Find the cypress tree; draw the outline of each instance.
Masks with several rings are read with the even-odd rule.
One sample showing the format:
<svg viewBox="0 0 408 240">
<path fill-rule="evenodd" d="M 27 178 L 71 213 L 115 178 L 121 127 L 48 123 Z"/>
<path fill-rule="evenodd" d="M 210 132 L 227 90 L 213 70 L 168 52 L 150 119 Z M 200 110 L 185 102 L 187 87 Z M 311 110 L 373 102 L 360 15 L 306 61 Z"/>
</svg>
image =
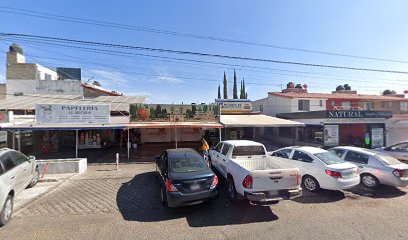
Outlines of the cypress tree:
<svg viewBox="0 0 408 240">
<path fill-rule="evenodd" d="M 234 78 L 233 93 L 233 99 L 238 99 L 237 86 L 236 72 L 234 68 Z"/>
<path fill-rule="evenodd" d="M 224 99 L 228 99 L 228 85 L 226 75 L 224 70 L 224 78 L 223 85 L 224 89 L 223 90 L 223 95 Z"/>
<path fill-rule="evenodd" d="M 245 86 L 245 82 L 243 78 L 243 96 L 245 100 L 247 95 L 246 93 Z"/>
<path fill-rule="evenodd" d="M 240 99 L 241 99 L 245 98 L 243 96 L 243 89 L 242 80 L 240 83 Z"/>
<path fill-rule="evenodd" d="M 218 99 L 221 99 L 220 84 L 218 87 Z"/>
</svg>

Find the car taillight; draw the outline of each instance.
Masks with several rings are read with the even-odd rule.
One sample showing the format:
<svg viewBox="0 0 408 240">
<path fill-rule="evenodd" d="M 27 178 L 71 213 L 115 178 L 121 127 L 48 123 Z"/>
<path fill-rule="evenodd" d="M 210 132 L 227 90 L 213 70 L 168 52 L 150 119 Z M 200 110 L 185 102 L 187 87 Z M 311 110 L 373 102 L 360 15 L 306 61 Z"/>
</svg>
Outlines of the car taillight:
<svg viewBox="0 0 408 240">
<path fill-rule="evenodd" d="M 210 189 L 214 189 L 218 184 L 218 178 L 215 174 L 212 182 L 212 183 L 210 187 Z"/>
<path fill-rule="evenodd" d="M 300 185 L 301 183 L 301 173 L 299 172 L 298 171 L 296 175 L 297 179 L 297 185 Z"/>
<path fill-rule="evenodd" d="M 179 191 L 172 183 L 169 179 L 166 179 L 165 182 L 167 192 L 177 192 Z"/>
<path fill-rule="evenodd" d="M 253 180 L 252 176 L 248 175 L 244 178 L 244 179 L 242 183 L 243 186 L 248 189 L 252 189 L 253 185 Z"/>
<path fill-rule="evenodd" d="M 403 177 L 403 174 L 401 170 L 400 169 L 397 169 L 393 170 L 393 172 L 394 176 L 399 177 Z"/>
<path fill-rule="evenodd" d="M 342 176 L 340 172 L 328 170 L 325 170 L 326 174 L 332 177 L 337 178 L 341 178 Z"/>
</svg>

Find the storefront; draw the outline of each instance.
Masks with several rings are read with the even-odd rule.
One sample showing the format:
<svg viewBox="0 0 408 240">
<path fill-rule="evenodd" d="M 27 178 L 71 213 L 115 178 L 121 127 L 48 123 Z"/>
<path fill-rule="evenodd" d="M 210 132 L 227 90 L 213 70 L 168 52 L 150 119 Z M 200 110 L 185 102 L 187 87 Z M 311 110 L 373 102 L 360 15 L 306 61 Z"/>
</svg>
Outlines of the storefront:
<svg viewBox="0 0 408 240">
<path fill-rule="evenodd" d="M 358 110 L 354 111 L 350 110 L 327 110 L 323 111 L 302 112 L 280 114 L 277 116 L 287 119 L 294 119 L 297 121 L 302 122 L 307 126 L 303 129 L 295 129 L 294 137 L 295 137 L 297 141 L 302 141 L 323 146 L 324 147 L 330 147 L 342 145 L 370 148 L 376 148 L 385 146 L 386 142 L 385 134 L 386 130 L 386 120 L 392 117 L 392 112 L 386 111 L 368 111 Z"/>
</svg>

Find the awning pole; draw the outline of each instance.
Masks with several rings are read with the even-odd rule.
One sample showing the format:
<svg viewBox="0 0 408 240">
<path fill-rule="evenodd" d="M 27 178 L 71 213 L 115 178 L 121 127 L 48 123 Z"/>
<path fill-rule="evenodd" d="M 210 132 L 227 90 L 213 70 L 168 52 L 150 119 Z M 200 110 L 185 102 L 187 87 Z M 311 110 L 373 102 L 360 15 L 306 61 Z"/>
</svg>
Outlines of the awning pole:
<svg viewBox="0 0 408 240">
<path fill-rule="evenodd" d="M 221 143 L 222 139 L 222 135 L 221 137 L 222 131 L 220 127 L 219 129 L 219 140 Z"/>
<path fill-rule="evenodd" d="M 130 159 L 130 130 L 128 127 L 127 142 L 127 158 Z"/>
<path fill-rule="evenodd" d="M 75 143 L 75 158 L 78 158 L 78 130 L 75 130 L 76 134 L 75 135 L 75 140 L 76 138 Z"/>
<path fill-rule="evenodd" d="M 177 150 L 177 128 L 175 128 L 175 147 Z"/>
<path fill-rule="evenodd" d="M 15 149 L 15 132 L 16 131 L 12 130 L 12 148 Z"/>
<path fill-rule="evenodd" d="M 18 151 L 22 152 L 21 151 L 21 132 L 22 131 L 18 130 Z"/>
</svg>

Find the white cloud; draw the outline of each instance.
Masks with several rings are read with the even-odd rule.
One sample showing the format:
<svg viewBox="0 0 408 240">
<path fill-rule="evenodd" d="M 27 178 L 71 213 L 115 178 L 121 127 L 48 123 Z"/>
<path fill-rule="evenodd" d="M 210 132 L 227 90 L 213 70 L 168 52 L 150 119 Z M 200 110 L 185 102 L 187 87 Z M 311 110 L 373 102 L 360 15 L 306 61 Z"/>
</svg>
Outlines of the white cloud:
<svg viewBox="0 0 408 240">
<path fill-rule="evenodd" d="M 111 90 L 116 90 L 116 86 L 117 87 L 119 92 L 124 91 L 126 91 L 127 87 L 133 82 L 137 81 L 131 75 L 127 74 L 117 71 L 113 71 L 97 69 L 88 69 L 84 74 L 84 80 L 86 83 L 87 79 L 93 78 L 90 82 L 96 81 L 100 82 L 103 88 Z"/>
<path fill-rule="evenodd" d="M 167 67 L 166 66 L 162 66 L 155 70 L 155 71 L 158 76 L 151 80 L 151 82 L 159 82 L 176 83 L 183 83 L 184 81 L 174 76 L 169 72 Z"/>
</svg>

